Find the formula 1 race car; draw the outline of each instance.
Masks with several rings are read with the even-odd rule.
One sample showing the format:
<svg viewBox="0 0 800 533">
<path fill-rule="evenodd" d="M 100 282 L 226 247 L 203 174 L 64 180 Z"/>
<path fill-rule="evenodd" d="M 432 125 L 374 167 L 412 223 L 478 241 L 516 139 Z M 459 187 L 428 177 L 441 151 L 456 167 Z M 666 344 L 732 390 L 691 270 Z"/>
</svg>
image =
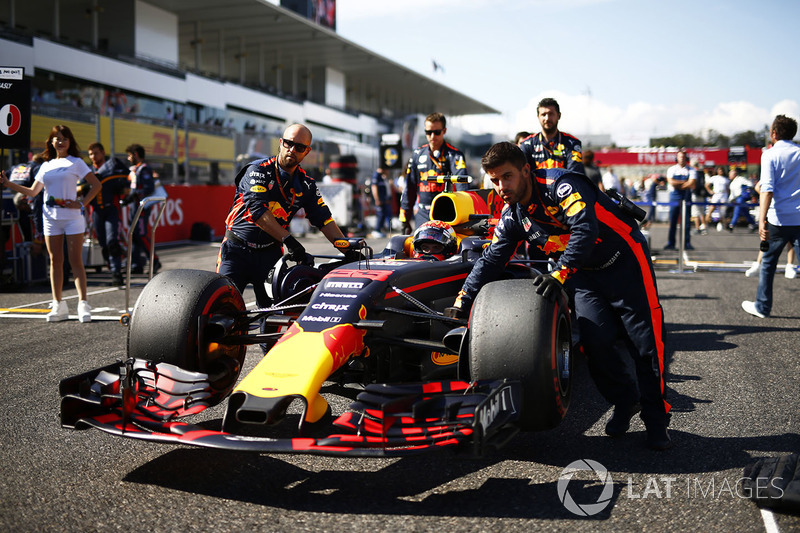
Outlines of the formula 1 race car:
<svg viewBox="0 0 800 533">
<path fill-rule="evenodd" d="M 570 405 L 572 365 L 570 316 L 566 296 L 551 302 L 536 293 L 531 279 L 540 273 L 532 261 L 514 260 L 507 265 L 501 280 L 486 285 L 476 298 L 468 321 L 446 317 L 442 311 L 452 303 L 492 233 L 503 202 L 491 191 L 445 192 L 434 198 L 430 219 L 447 221 L 458 234 L 459 253 L 443 261 L 413 258 L 410 236 L 392 236 L 383 251 L 375 255 L 362 239 L 350 239 L 347 246 L 362 253 L 361 261 L 346 263 L 338 256 L 326 264 L 293 264 L 280 260 L 267 286 L 276 305 L 248 312 L 242 297 L 228 278 L 202 270 L 168 270 L 154 277 L 142 291 L 133 310 L 128 331 L 128 359 L 60 382 L 62 427 L 77 429 L 94 428 L 116 435 L 153 441 L 238 450 L 364 456 L 395 456 L 451 446 L 469 446 L 476 453 L 501 446 L 519 431 L 547 430 L 559 424 Z M 247 346 L 268 345 L 268 353 L 240 382 Z M 343 397 L 353 403 L 333 414 L 332 402 Z M 193 424 L 184 421 L 191 414 L 202 420 Z"/>
</svg>

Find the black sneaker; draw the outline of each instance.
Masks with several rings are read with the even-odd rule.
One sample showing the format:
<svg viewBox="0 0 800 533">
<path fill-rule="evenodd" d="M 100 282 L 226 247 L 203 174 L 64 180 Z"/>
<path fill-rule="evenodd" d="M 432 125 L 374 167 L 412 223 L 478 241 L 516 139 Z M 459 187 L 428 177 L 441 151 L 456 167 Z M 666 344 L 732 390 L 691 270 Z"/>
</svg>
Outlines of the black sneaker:
<svg viewBox="0 0 800 533">
<path fill-rule="evenodd" d="M 672 447 L 673 443 L 670 437 L 666 426 L 657 426 L 655 427 L 648 427 L 646 431 L 647 435 L 646 442 L 647 447 L 653 450 L 660 451 L 666 450 Z"/>
<path fill-rule="evenodd" d="M 111 285 L 114 286 L 119 287 L 124 285 L 124 278 L 121 272 L 112 272 L 111 275 Z"/>
<path fill-rule="evenodd" d="M 154 260 L 153 271 L 153 275 L 157 274 L 162 267 L 162 266 L 158 258 L 155 258 Z"/>
<path fill-rule="evenodd" d="M 641 411 L 641 407 L 639 403 L 632 405 L 618 405 L 614 407 L 614 410 L 605 427 L 605 433 L 612 437 L 618 437 L 623 435 L 629 430 L 631 418 Z"/>
</svg>

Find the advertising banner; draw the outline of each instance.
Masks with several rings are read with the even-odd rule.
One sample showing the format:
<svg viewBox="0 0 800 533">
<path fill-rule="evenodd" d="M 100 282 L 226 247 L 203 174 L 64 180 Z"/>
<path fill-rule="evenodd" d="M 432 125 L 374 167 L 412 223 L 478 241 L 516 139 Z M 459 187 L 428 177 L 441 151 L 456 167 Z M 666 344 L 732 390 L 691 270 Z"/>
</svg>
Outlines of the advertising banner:
<svg viewBox="0 0 800 533">
<path fill-rule="evenodd" d="M 24 71 L 23 67 L 0 67 L 0 148 L 7 149 L 28 149 L 30 143 L 31 127 L 31 93 L 30 80 L 23 79 Z"/>
</svg>

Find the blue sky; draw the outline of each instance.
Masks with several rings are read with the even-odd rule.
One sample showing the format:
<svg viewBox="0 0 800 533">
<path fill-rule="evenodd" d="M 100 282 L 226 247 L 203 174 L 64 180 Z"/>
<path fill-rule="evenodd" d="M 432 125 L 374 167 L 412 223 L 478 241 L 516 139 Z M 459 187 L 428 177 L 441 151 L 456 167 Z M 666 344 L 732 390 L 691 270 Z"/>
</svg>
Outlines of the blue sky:
<svg viewBox="0 0 800 533">
<path fill-rule="evenodd" d="M 496 108 L 502 115 L 463 117 L 456 122 L 471 132 L 489 131 L 510 135 L 521 129 L 537 130 L 535 103 L 544 96 L 556 97 L 562 108 L 561 130 L 576 134 L 610 134 L 619 145 L 637 144 L 653 136 L 703 132 L 711 128 L 728 135 L 742 130 L 759 130 L 780 112 L 800 119 L 800 56 L 796 30 L 800 22 L 800 1 L 680 0 L 667 2 L 646 0 L 517 0 L 337 0 L 337 32 L 343 37 Z M 433 73 L 432 59 L 443 66 L 445 71 Z"/>
</svg>

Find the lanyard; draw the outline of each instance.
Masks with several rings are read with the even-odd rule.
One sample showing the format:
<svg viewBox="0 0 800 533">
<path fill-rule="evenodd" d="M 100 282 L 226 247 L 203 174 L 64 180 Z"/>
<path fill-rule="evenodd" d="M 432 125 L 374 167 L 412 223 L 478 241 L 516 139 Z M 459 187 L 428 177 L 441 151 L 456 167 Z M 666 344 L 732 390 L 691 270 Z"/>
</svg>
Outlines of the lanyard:
<svg viewBox="0 0 800 533">
<path fill-rule="evenodd" d="M 290 202 L 286 194 L 283 189 L 283 185 L 281 183 L 281 175 L 280 168 L 278 164 L 277 157 L 275 160 L 276 171 L 276 175 L 279 187 L 278 186 L 279 190 L 285 201 Z M 288 184 L 290 187 L 292 193 L 292 197 L 291 201 L 288 205 L 289 207 L 293 206 L 296 197 L 296 193 L 294 189 L 291 185 L 291 181 L 293 180 L 293 172 L 289 177 Z"/>
</svg>

